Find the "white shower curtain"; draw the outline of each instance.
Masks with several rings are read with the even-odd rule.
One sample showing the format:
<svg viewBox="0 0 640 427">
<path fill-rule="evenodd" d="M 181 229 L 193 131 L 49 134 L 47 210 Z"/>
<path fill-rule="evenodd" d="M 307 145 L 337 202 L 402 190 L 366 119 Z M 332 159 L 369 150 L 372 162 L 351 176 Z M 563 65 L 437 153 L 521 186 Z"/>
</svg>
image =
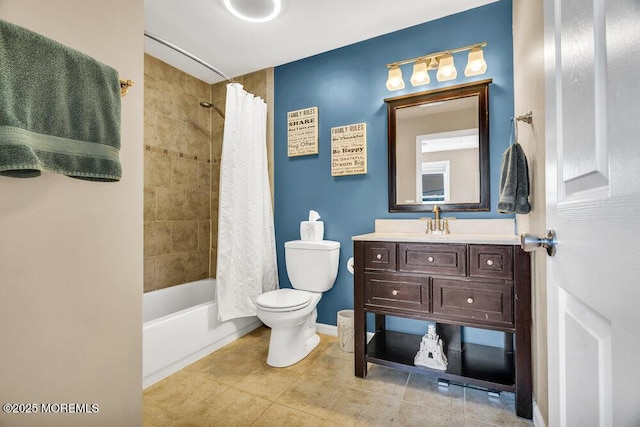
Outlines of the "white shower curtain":
<svg viewBox="0 0 640 427">
<path fill-rule="evenodd" d="M 235 83 L 227 85 L 225 120 L 220 173 L 217 270 L 217 288 L 218 316 L 221 321 L 239 317 L 256 315 L 256 298 L 262 293 L 278 288 L 278 282 L 274 227 L 266 148 L 266 104 L 262 99 L 246 92 L 240 84 Z"/>
</svg>

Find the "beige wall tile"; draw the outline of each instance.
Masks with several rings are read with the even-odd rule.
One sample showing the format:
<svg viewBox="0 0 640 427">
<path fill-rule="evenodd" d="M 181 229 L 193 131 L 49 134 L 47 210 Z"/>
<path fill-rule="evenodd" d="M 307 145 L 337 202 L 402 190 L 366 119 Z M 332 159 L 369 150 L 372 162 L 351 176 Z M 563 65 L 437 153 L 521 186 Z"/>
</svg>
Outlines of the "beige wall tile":
<svg viewBox="0 0 640 427">
<path fill-rule="evenodd" d="M 186 159 L 187 158 L 171 157 L 171 187 L 176 189 L 191 190 L 198 188 L 198 165 L 197 161 Z"/>
<path fill-rule="evenodd" d="M 172 252 L 184 252 L 197 250 L 198 244 L 198 225 L 197 221 L 171 221 L 172 229 L 171 239 L 172 245 Z"/>
<path fill-rule="evenodd" d="M 162 255 L 171 253 L 171 223 L 167 221 L 157 221 L 153 222 L 144 222 L 144 256 L 146 257 L 158 255 Z"/>
<path fill-rule="evenodd" d="M 170 115 L 172 111 L 174 102 L 172 98 L 166 96 L 172 92 L 171 86 L 166 82 L 151 76 L 146 76 L 144 80 L 144 108 L 165 115 Z"/>
<path fill-rule="evenodd" d="M 210 85 L 205 82 L 198 79 L 186 73 L 180 71 L 179 79 L 180 89 L 184 92 L 193 95 L 197 98 L 201 100 L 210 101 Z"/>
<path fill-rule="evenodd" d="M 157 257 L 145 257 L 143 261 L 144 271 L 144 292 L 147 292 L 155 290 L 157 286 L 156 279 L 156 273 Z"/>
<path fill-rule="evenodd" d="M 156 192 L 157 202 L 157 216 L 158 220 L 179 220 L 188 219 L 185 214 L 186 210 L 186 198 L 185 191 L 181 189 L 161 188 L 157 188 Z"/>
<path fill-rule="evenodd" d="M 171 184 L 171 159 L 169 156 L 149 151 L 144 151 L 144 185 L 150 187 L 163 187 L 168 188 Z"/>
<path fill-rule="evenodd" d="M 156 189 L 153 187 L 148 187 L 144 186 L 144 221 L 155 221 L 157 218 L 156 211 L 157 213 L 156 206 Z"/>
<path fill-rule="evenodd" d="M 199 220 L 198 223 L 198 250 L 204 250 L 209 251 L 211 242 L 210 229 L 210 220 Z"/>
<path fill-rule="evenodd" d="M 189 132 L 189 127 L 184 123 L 168 116 L 158 116 L 157 130 L 158 134 L 156 139 L 158 147 L 177 152 L 187 153 Z"/>
<path fill-rule="evenodd" d="M 186 191 L 186 198 L 185 219 L 191 219 L 206 220 L 210 218 L 210 192 Z"/>
<path fill-rule="evenodd" d="M 198 159 L 205 160 L 210 158 L 210 133 L 208 129 L 200 128 L 196 126 L 187 126 L 188 132 L 187 153 L 198 156 Z"/>
<path fill-rule="evenodd" d="M 199 102 L 195 96 L 186 93 L 178 92 L 175 95 L 174 107 L 173 112 L 173 117 L 178 120 L 189 123 L 191 119 L 192 115 L 196 109 L 203 108 L 199 106 Z"/>
<path fill-rule="evenodd" d="M 182 253 L 172 254 L 158 256 L 157 263 L 157 279 L 158 289 L 164 288 L 181 284 L 186 283 L 185 262 L 186 255 Z"/>
<path fill-rule="evenodd" d="M 189 253 L 185 263 L 186 271 L 186 278 L 189 282 L 203 279 L 209 277 L 209 253 L 208 249 L 203 251 L 194 251 Z"/>
<path fill-rule="evenodd" d="M 197 190 L 203 192 L 211 192 L 211 165 L 210 163 L 198 161 L 198 183 Z"/>
<path fill-rule="evenodd" d="M 144 110 L 144 141 L 145 145 L 157 146 L 158 130 L 158 116 L 156 112 L 149 108 Z"/>
</svg>

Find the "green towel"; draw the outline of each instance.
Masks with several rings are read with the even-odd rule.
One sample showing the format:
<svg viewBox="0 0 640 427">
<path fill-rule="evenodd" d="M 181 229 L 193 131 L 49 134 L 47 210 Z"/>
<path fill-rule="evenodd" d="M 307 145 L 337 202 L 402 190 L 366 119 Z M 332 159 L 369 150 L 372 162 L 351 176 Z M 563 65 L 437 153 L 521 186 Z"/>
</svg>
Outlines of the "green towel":
<svg viewBox="0 0 640 427">
<path fill-rule="evenodd" d="M 119 181 L 121 177 L 121 168 L 119 160 L 120 138 L 120 85 L 117 71 L 86 55 L 24 28 L 0 20 L 0 175 L 25 178 L 39 176 L 43 170 L 89 181 Z"/>
</svg>

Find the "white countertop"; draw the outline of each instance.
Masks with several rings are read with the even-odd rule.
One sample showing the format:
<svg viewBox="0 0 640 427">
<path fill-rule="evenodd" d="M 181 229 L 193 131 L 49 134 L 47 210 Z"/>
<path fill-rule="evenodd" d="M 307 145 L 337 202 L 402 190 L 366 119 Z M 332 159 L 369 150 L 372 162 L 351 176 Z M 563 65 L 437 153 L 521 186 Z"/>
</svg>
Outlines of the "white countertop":
<svg viewBox="0 0 640 427">
<path fill-rule="evenodd" d="M 456 243 L 493 244 L 516 245 L 520 245 L 520 237 L 514 234 L 435 234 L 391 232 L 374 232 L 360 235 L 352 236 L 352 240 L 357 241 L 386 241 L 403 242 L 426 243 Z"/>
</svg>

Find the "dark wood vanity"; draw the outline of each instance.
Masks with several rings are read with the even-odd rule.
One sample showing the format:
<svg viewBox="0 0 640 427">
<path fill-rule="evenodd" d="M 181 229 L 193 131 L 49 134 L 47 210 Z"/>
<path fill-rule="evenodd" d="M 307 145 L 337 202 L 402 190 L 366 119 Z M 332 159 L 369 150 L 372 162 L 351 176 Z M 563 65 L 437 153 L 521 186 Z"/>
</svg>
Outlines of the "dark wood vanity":
<svg viewBox="0 0 640 427">
<path fill-rule="evenodd" d="M 426 373 L 448 382 L 495 391 L 515 392 L 516 397 L 516 412 L 518 416 L 532 419 L 531 316 L 531 271 L 529 255 L 514 243 L 476 243 L 430 240 L 423 242 L 384 239 L 376 240 L 357 235 L 354 239 L 355 272 L 354 277 L 355 376 L 365 378 L 367 373 L 367 362 L 412 372 Z M 386 330 L 385 319 L 386 315 L 437 322 L 437 330 L 444 343 L 448 364 L 446 372 L 414 365 L 414 358 L 419 349 L 422 336 Z M 505 332 L 504 349 L 461 342 L 461 325 Z M 375 313 L 375 335 L 367 345 L 366 313 Z"/>
</svg>

